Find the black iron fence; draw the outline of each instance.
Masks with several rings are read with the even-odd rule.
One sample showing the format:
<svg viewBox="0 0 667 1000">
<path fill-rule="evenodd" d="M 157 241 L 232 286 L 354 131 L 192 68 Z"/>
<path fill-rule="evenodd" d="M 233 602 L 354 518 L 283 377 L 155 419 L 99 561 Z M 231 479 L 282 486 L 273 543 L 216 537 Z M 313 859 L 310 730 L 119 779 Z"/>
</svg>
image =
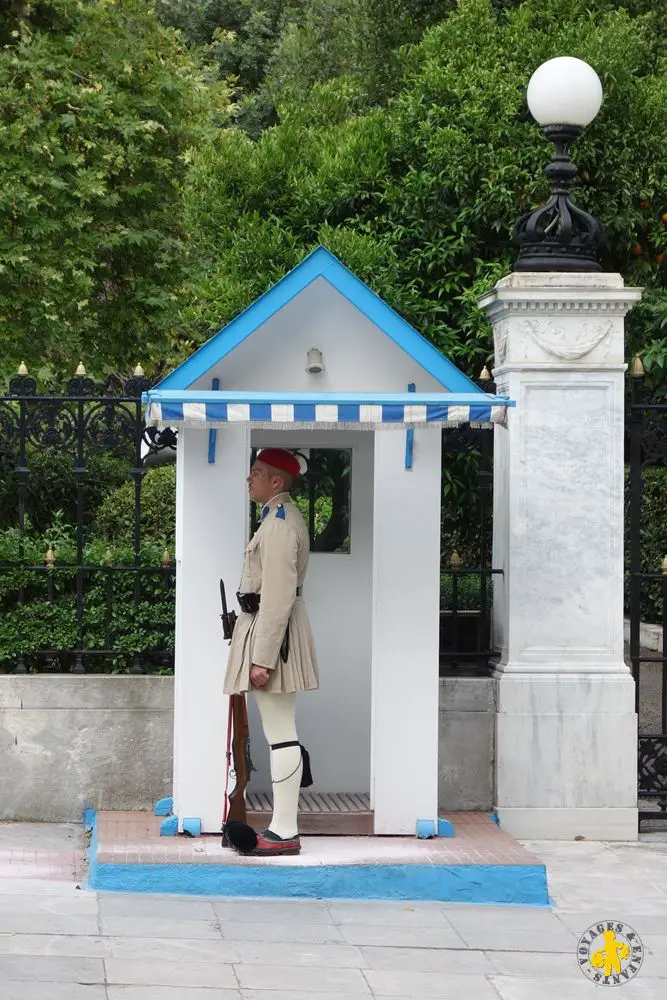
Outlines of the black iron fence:
<svg viewBox="0 0 667 1000">
<path fill-rule="evenodd" d="M 486 674 L 497 651 L 493 646 L 491 626 L 493 587 L 501 571 L 492 567 L 493 453 L 493 431 L 489 428 L 464 427 L 444 429 L 442 439 L 442 457 L 443 479 L 442 514 L 440 648 L 440 676 L 453 673 Z M 479 382 L 486 392 L 495 392 L 495 386 L 488 377 Z"/>
<path fill-rule="evenodd" d="M 639 721 L 638 772 L 638 791 L 640 803 L 640 821 L 667 820 L 667 658 L 664 642 L 667 631 L 667 519 L 664 512 L 667 493 L 667 399 L 653 397 L 647 392 L 642 364 L 636 358 L 631 377 L 629 416 L 626 441 L 626 457 L 629 462 L 629 488 L 626 494 L 626 604 L 630 621 L 630 655 L 636 687 L 636 709 Z"/>
<path fill-rule="evenodd" d="M 81 366 L 64 391 L 39 391 L 36 380 L 24 370 L 11 380 L 8 393 L 0 397 L 0 672 L 85 672 L 168 673 L 173 670 L 175 576 L 174 549 L 174 465 L 147 470 L 161 452 L 176 445 L 175 432 L 145 427 L 140 394 L 151 386 L 139 366 L 130 379 L 96 383 Z M 493 655 L 490 627 L 493 587 L 498 571 L 491 567 L 493 430 L 463 427 L 442 432 L 443 476 L 441 602 L 441 673 L 486 673 Z M 323 451 L 309 455 L 310 474 L 297 500 L 309 525 L 314 550 L 346 551 L 349 544 L 349 453 Z M 489 378 L 479 382 L 487 392 L 495 389 Z"/>
<path fill-rule="evenodd" d="M 3 506 L 0 522 L 0 669 L 21 674 L 28 672 L 166 672 L 173 668 L 174 569 L 168 548 L 142 538 L 142 489 L 146 470 L 144 456 L 170 445 L 169 436 L 155 434 L 144 427 L 140 394 L 150 386 L 139 366 L 127 382 L 99 385 L 80 366 L 64 393 L 38 391 L 37 382 L 24 370 L 11 380 L 8 393 L 0 398 L 0 475 L 2 479 Z M 125 482 L 131 491 L 128 529 L 117 545 L 94 533 L 95 516 L 109 486 Z M 53 487 L 61 508 L 54 510 L 48 494 Z"/>
</svg>

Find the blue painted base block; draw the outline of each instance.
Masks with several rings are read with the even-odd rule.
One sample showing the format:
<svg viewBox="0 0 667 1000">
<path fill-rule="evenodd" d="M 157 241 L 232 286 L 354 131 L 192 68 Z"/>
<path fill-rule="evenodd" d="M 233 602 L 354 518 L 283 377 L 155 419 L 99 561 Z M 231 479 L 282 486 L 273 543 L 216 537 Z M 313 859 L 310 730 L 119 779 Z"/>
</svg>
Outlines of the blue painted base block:
<svg viewBox="0 0 667 1000">
<path fill-rule="evenodd" d="M 455 837 L 455 829 L 451 821 L 443 818 L 438 818 L 438 830 L 437 832 L 439 837 L 447 837 L 451 838 Z"/>
<path fill-rule="evenodd" d="M 409 901 L 439 901 L 465 903 L 510 904 L 549 906 L 545 868 L 541 866 L 370 865 L 292 866 L 210 865 L 198 864 L 144 865 L 93 864 L 89 876 L 90 888 L 97 891 L 109 891 L 239 897 L 374 899 Z"/>
<path fill-rule="evenodd" d="M 173 811 L 173 797 L 166 797 L 157 801 L 154 808 L 154 815 L 158 817 L 171 815 Z"/>
<path fill-rule="evenodd" d="M 89 862 L 88 889 L 95 891 L 198 895 L 229 897 L 263 897 L 456 902 L 463 903 L 531 905 L 538 907 L 549 907 L 546 867 L 542 865 L 517 865 L 363 864 L 302 865 L 273 863 L 197 864 L 111 864 L 97 862 L 97 823 L 87 810 L 84 822 L 92 824 L 92 838 L 87 854 Z"/>
</svg>

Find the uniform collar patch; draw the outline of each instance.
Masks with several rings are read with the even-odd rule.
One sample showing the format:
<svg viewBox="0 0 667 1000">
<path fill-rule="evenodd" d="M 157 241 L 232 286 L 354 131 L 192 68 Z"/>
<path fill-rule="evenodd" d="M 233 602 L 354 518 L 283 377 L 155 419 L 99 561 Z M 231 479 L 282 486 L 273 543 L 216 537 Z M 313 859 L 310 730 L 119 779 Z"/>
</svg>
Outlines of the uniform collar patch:
<svg viewBox="0 0 667 1000">
<path fill-rule="evenodd" d="M 284 505 L 280 503 L 275 507 L 273 508 L 268 505 L 266 505 L 262 510 L 260 514 L 262 522 L 268 515 L 272 510 L 275 510 L 276 517 L 280 519 L 285 520 L 286 516 Z"/>
<path fill-rule="evenodd" d="M 290 496 L 288 492 L 282 492 L 271 498 L 263 507 L 259 519 L 264 520 L 272 510 L 276 510 L 276 516 L 282 519 L 285 519 L 285 512 L 284 505 L 280 498 L 290 499 Z"/>
</svg>

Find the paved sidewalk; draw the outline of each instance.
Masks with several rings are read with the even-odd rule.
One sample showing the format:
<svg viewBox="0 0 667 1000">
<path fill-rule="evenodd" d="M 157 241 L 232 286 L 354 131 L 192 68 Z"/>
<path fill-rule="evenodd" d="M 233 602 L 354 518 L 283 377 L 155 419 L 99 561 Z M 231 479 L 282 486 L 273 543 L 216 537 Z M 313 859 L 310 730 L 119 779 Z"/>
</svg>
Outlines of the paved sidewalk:
<svg viewBox="0 0 667 1000">
<path fill-rule="evenodd" d="M 646 955 L 639 975 L 612 994 L 617 998 L 667 999 L 667 842 L 647 842 L 625 845 L 534 843 L 525 845 L 548 865 L 554 910 L 469 905 L 241 900 L 92 894 L 76 888 L 83 837 L 79 827 L 0 824 L 0 997 L 4 1000 L 347 1000 L 439 998 L 449 1000 L 593 1000 L 606 992 L 588 981 L 577 967 L 576 948 L 579 934 L 590 925 L 609 918 L 629 923 L 643 939 Z"/>
</svg>

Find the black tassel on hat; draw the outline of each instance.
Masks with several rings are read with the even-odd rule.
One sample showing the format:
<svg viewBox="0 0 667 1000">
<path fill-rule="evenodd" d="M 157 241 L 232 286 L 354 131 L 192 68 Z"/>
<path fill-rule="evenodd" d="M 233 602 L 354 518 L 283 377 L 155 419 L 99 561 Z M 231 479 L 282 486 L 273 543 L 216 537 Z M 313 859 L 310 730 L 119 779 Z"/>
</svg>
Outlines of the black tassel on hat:
<svg viewBox="0 0 667 1000">
<path fill-rule="evenodd" d="M 252 852 L 257 845 L 258 839 L 256 831 L 246 823 L 235 821 L 228 821 L 223 828 L 222 847 L 231 847 L 242 853 L 247 854 Z"/>
<path fill-rule="evenodd" d="M 300 744 L 301 748 L 303 767 L 302 775 L 300 785 L 302 788 L 309 787 L 313 784 L 313 779 L 310 764 L 310 757 L 309 753 L 304 746 Z"/>
</svg>

